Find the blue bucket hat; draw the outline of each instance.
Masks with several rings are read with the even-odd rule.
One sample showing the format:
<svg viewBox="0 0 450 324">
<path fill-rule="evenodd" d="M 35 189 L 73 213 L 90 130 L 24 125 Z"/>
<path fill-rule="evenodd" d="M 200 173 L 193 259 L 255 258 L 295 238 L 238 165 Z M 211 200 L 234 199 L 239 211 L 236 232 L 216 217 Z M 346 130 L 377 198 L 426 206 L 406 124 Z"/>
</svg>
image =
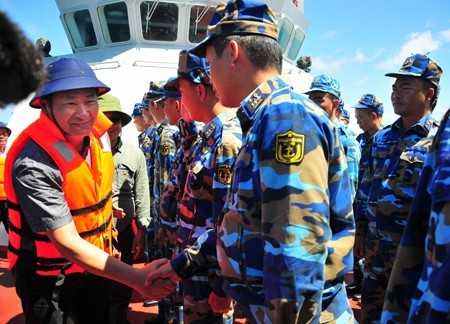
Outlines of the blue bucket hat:
<svg viewBox="0 0 450 324">
<path fill-rule="evenodd" d="M 370 109 L 376 113 L 380 116 L 382 116 L 384 111 L 383 105 L 379 98 L 372 94 L 364 94 L 360 99 L 357 104 L 352 107 L 355 109 Z"/>
<path fill-rule="evenodd" d="M 210 68 L 208 61 L 204 57 L 200 57 L 186 50 L 182 50 L 179 55 L 179 59 L 178 70 L 177 69 L 178 76 L 177 80 L 180 78 L 185 78 L 196 84 L 209 84 L 210 82 L 209 76 Z"/>
<path fill-rule="evenodd" d="M 3 122 L 0 122 L 0 129 L 6 129 L 8 133 L 8 137 L 9 136 L 11 135 L 11 129 L 7 127 L 7 124 Z"/>
<path fill-rule="evenodd" d="M 328 75 L 323 74 L 315 77 L 312 82 L 309 90 L 304 93 L 309 94 L 313 92 L 323 92 L 328 93 L 338 98 L 340 98 L 341 94 L 340 89 L 340 85 L 338 81 L 332 77 Z"/>
<path fill-rule="evenodd" d="M 142 113 L 143 107 L 141 103 L 136 103 L 134 106 L 131 116 L 134 117 L 142 116 L 143 112 Z"/>
<path fill-rule="evenodd" d="M 439 85 L 440 78 L 443 72 L 442 68 L 433 60 L 426 55 L 420 54 L 414 54 L 406 59 L 398 72 L 388 73 L 384 75 L 396 78 L 404 76 L 408 76 L 421 78 L 429 81 L 433 84 L 438 87 Z"/>
<path fill-rule="evenodd" d="M 37 91 L 34 97 L 30 102 L 30 106 L 36 108 L 41 108 L 42 106 L 41 98 L 58 92 L 79 89 L 85 89 L 92 88 L 96 90 L 98 97 L 106 93 L 111 89 L 98 80 L 94 72 L 88 64 L 76 58 L 62 58 L 50 63 L 47 67 L 47 79 Z"/>
<path fill-rule="evenodd" d="M 264 1 L 256 0 L 233 0 L 224 5 L 217 5 L 215 13 L 209 23 L 207 33 L 207 37 L 194 48 L 191 50 L 194 55 L 205 57 L 206 48 L 212 40 L 218 37 L 223 37 L 233 35 L 257 35 L 266 36 L 276 40 L 278 39 L 278 31 L 274 13 Z"/>
</svg>

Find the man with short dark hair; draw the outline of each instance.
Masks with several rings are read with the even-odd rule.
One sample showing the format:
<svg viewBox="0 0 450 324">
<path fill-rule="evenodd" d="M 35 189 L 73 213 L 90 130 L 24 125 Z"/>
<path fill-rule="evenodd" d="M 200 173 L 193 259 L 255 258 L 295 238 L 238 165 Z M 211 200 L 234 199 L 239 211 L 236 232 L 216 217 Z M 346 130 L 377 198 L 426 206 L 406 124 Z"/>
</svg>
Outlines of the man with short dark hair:
<svg viewBox="0 0 450 324">
<path fill-rule="evenodd" d="M 288 323 L 318 321 L 321 314 L 322 291 L 326 280 L 334 276 L 338 282 L 345 267 L 339 258 L 329 257 L 337 267 L 332 271 L 325 271 L 325 258 L 345 240 L 351 241 L 353 224 L 350 187 L 344 156 L 340 148 L 337 130 L 321 110 L 303 95 L 297 93 L 281 79 L 282 51 L 277 41 L 278 32 L 273 13 L 263 1 L 231 1 L 225 6 L 219 6 L 209 28 L 209 36 L 192 51 L 196 55 L 206 55 L 211 67 L 210 76 L 216 94 L 224 106 L 239 107 L 238 114 L 243 132 L 243 146 L 236 160 L 230 190 L 218 232 L 217 254 L 226 293 L 237 301 L 252 322 Z M 330 218 L 341 227 L 340 238 L 331 239 Z"/>
<path fill-rule="evenodd" d="M 361 154 L 359 146 L 354 135 L 347 126 L 340 122 L 339 118 L 343 104 L 341 97 L 340 83 L 334 78 L 328 75 L 323 74 L 315 77 L 312 82 L 310 89 L 306 92 L 311 100 L 323 109 L 339 130 L 341 144 L 347 160 L 348 167 L 348 171 L 352 186 L 352 199 L 355 195 L 358 181 L 358 171 Z"/>
<path fill-rule="evenodd" d="M 381 127 L 383 111 L 383 105 L 379 99 L 373 94 L 364 94 L 358 102 L 358 103 L 351 107 L 355 109 L 355 116 L 359 127 L 364 131 L 356 137 L 361 149 L 361 157 L 359 165 L 358 185 L 353 206 L 356 228 L 354 254 L 354 271 L 353 282 L 347 287 L 349 292 L 354 293 L 360 293 L 363 276 L 361 268 L 364 256 L 365 233 L 364 230 L 367 226 L 367 219 L 366 214 L 368 193 L 371 184 L 369 174 L 370 170 L 369 165 L 372 142 L 375 134 Z"/>
<path fill-rule="evenodd" d="M 401 290 L 388 291 L 385 296 L 386 290 L 400 240 L 407 221 L 408 215 L 425 159 L 438 125 L 431 115 L 432 110 L 436 104 L 438 93 L 439 81 L 442 74 L 442 70 L 437 63 L 425 55 L 416 54 L 407 58 L 398 72 L 385 74 L 386 76 L 395 78 L 391 96 L 394 112 L 401 117 L 391 125 L 385 127 L 376 134 L 373 140 L 370 166 L 371 170 L 368 180 L 371 184 L 368 197 L 367 217 L 368 225 L 363 231 L 367 233 L 365 240 L 366 275 L 363 282 L 362 293 L 362 321 L 368 323 L 380 321 L 384 298 L 395 304 L 399 301 L 395 294 L 402 294 Z"/>
<path fill-rule="evenodd" d="M 356 136 L 361 148 L 361 157 L 359 169 L 358 185 L 354 203 L 354 212 L 356 225 L 355 246 L 355 257 L 360 258 L 364 257 L 365 232 L 364 231 L 367 227 L 367 219 L 366 214 L 368 196 L 371 183 L 369 163 L 373 138 L 381 127 L 382 117 L 384 109 L 380 100 L 374 94 L 364 94 L 354 106 L 356 119 L 359 126 L 364 132 Z"/>
</svg>

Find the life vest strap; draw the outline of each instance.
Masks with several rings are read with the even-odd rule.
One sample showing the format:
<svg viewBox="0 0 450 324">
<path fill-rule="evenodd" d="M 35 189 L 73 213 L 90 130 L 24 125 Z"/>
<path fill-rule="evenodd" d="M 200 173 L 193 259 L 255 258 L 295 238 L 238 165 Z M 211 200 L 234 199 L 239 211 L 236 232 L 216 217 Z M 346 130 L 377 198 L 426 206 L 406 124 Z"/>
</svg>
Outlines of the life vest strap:
<svg viewBox="0 0 450 324">
<path fill-rule="evenodd" d="M 71 214 L 73 217 L 88 213 L 93 212 L 100 209 L 104 208 L 111 197 L 112 196 L 112 192 L 110 191 L 107 196 L 97 203 L 93 205 L 77 209 L 74 209 L 70 210 Z"/>
<path fill-rule="evenodd" d="M 109 226 L 111 222 L 112 218 L 112 216 L 110 216 L 107 221 L 98 227 L 94 229 L 82 232 L 79 233 L 79 234 L 83 239 L 91 236 L 96 235 L 105 231 Z"/>
</svg>

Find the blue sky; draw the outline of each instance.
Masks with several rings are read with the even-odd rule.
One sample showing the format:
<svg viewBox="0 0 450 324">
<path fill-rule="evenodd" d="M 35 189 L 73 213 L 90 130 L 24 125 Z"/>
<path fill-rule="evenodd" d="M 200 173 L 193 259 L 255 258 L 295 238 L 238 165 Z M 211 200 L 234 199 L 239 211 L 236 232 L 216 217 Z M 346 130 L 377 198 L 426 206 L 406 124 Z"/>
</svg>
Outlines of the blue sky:
<svg viewBox="0 0 450 324">
<path fill-rule="evenodd" d="M 311 55 L 313 59 L 313 74 L 327 73 L 336 77 L 341 83 L 343 97 L 347 105 L 354 104 L 363 93 L 374 93 L 381 98 L 385 106 L 385 124 L 392 123 L 395 119 L 390 101 L 390 95 L 393 79 L 384 77 L 384 73 L 398 70 L 404 60 L 409 54 L 418 52 L 422 53 L 431 52 L 431 56 L 436 59 L 444 70 L 444 74 L 441 80 L 441 94 L 434 114 L 439 119 L 450 105 L 450 0 L 444 0 L 364 0 L 348 0 L 344 1 L 332 0 L 305 0 L 305 16 L 311 22 L 303 48 L 303 55 Z M 52 56 L 71 53 L 69 44 L 65 36 L 55 1 L 51 0 L 0 0 L 0 10 L 6 11 L 13 20 L 18 23 L 32 41 L 42 36 L 46 37 L 52 41 Z M 6 120 L 11 111 L 0 112 L 0 120 Z"/>
</svg>

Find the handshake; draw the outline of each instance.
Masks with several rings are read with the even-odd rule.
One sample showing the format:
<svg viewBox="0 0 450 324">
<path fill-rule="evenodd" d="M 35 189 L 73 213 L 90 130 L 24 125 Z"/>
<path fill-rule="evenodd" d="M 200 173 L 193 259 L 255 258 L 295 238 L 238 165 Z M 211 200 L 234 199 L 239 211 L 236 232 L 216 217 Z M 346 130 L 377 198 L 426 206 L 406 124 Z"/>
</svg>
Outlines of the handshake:
<svg viewBox="0 0 450 324">
<path fill-rule="evenodd" d="M 138 287 L 133 287 L 143 296 L 152 300 L 161 300 L 174 292 L 178 283 L 181 279 L 175 272 L 172 267 L 169 259 L 162 258 L 153 261 L 140 270 L 139 268 L 141 283 Z"/>
</svg>

